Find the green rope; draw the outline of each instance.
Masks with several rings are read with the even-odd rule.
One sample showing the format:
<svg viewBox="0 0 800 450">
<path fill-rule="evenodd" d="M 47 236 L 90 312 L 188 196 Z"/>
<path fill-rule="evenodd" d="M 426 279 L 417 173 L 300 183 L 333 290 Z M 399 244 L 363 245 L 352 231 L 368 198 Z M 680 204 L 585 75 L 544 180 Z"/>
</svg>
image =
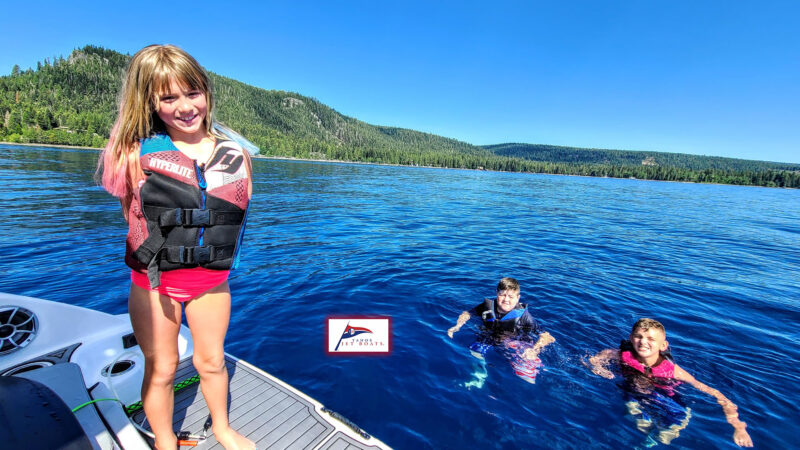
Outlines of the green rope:
<svg viewBox="0 0 800 450">
<path fill-rule="evenodd" d="M 174 388 L 174 392 L 176 393 L 185 388 L 191 385 L 197 383 L 200 379 L 199 374 L 191 377 L 180 382 L 175 384 Z M 142 409 L 142 401 L 137 402 L 132 404 L 125 407 L 126 412 L 129 416 L 141 409 Z"/>
<path fill-rule="evenodd" d="M 104 401 L 114 401 L 122 403 L 117 399 L 109 398 L 103 398 L 101 399 L 96 399 L 89 401 L 86 402 L 72 409 L 73 414 L 74 413 L 84 407 L 97 402 Z"/>
<path fill-rule="evenodd" d="M 200 379 L 200 378 L 199 374 L 194 376 L 175 384 L 174 391 L 176 393 L 186 387 L 193 384 L 197 383 Z"/>
<path fill-rule="evenodd" d="M 143 402 L 139 401 L 137 402 L 132 404 L 125 407 L 126 412 L 129 416 L 131 415 L 140 409 L 142 409 L 142 403 Z"/>
</svg>

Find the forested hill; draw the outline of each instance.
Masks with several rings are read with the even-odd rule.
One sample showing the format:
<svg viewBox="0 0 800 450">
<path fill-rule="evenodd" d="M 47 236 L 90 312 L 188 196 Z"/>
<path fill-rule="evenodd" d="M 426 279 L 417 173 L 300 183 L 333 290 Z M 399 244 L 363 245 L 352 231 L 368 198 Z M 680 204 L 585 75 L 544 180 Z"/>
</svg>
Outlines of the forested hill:
<svg viewBox="0 0 800 450">
<path fill-rule="evenodd" d="M 665 153 L 586 149 L 526 144 L 505 144 L 482 147 L 434 135 L 401 128 L 374 126 L 341 114 L 314 99 L 290 92 L 260 89 L 211 72 L 217 103 L 217 120 L 240 132 L 260 147 L 263 155 L 459 168 L 533 172 L 771 186 L 800 187 L 800 165 L 772 163 Z M 113 121 L 122 75 L 130 56 L 96 46 L 87 46 L 74 52 L 66 58 L 60 56 L 40 62 L 35 69 L 20 70 L 16 65 L 9 76 L 0 77 L 0 141 L 77 145 L 100 147 L 104 145 Z"/>
<path fill-rule="evenodd" d="M 462 166 L 465 157 L 498 158 L 490 152 L 480 147 L 430 134 L 397 128 L 373 126 L 341 114 L 312 98 L 289 92 L 260 89 L 210 72 L 216 100 L 216 116 L 219 121 L 240 132 L 259 146 L 263 155 L 440 166 Z M 100 147 L 104 145 L 115 116 L 116 102 L 128 56 L 103 48 L 88 46 L 74 52 L 67 58 L 44 59 L 37 68 L 21 71 L 15 66 L 10 76 L 0 77 L 0 131 L 0 141 L 78 145 Z"/>
<path fill-rule="evenodd" d="M 593 164 L 627 166 L 664 166 L 699 171 L 707 169 L 743 171 L 784 170 L 796 171 L 800 170 L 800 164 L 746 160 L 732 158 L 648 151 L 611 150 L 607 149 L 593 149 L 536 144 L 507 143 L 482 146 L 498 155 L 520 158 L 537 161 L 549 161 L 558 163 L 581 164 Z"/>
</svg>

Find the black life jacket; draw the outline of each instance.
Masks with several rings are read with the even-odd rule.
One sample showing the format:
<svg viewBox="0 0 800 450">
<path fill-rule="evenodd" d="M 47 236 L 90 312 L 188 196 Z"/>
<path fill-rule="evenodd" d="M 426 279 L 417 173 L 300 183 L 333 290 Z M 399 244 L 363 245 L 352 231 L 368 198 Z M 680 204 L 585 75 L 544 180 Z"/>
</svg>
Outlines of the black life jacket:
<svg viewBox="0 0 800 450">
<path fill-rule="evenodd" d="M 240 145 L 232 141 L 218 140 L 208 164 L 203 167 L 179 151 L 167 135 L 158 135 L 141 141 L 140 162 L 146 178 L 139 188 L 139 221 L 146 221 L 146 232 L 140 223 L 138 229 L 145 233 L 134 233 L 135 223 L 130 224 L 126 262 L 133 269 L 142 271 L 146 268 L 152 289 L 160 284 L 159 272 L 185 268 L 201 267 L 218 270 L 227 270 L 236 266 L 237 252 L 242 239 L 249 200 L 248 189 L 250 176 L 244 153 Z M 129 222 L 138 219 L 129 216 Z"/>
<path fill-rule="evenodd" d="M 484 306 L 487 310 L 482 313 L 482 318 L 484 326 L 494 331 L 501 332 L 513 332 L 517 331 L 517 326 L 521 318 L 526 314 L 528 314 L 526 305 L 519 302 L 515 309 L 504 315 L 501 319 L 497 319 L 495 308 L 495 300 L 487 297 L 484 301 Z"/>
</svg>

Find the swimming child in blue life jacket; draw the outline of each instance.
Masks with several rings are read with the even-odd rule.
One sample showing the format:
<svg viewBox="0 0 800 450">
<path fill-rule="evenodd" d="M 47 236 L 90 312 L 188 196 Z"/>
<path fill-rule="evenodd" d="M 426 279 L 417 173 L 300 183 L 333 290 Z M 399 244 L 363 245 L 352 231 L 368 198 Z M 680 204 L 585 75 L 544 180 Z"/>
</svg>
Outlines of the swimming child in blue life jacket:
<svg viewBox="0 0 800 450">
<path fill-rule="evenodd" d="M 670 354 L 664 326 L 656 320 L 644 318 L 635 322 L 628 340 L 623 341 L 619 349 L 606 349 L 591 357 L 589 361 L 593 373 L 612 380 L 616 376 L 608 369 L 611 363 L 617 363 L 626 382 L 622 387 L 625 392 L 626 404 L 631 415 L 636 419 L 638 429 L 655 437 L 662 443 L 669 444 L 688 424 L 692 411 L 683 405 L 674 387 L 683 382 L 688 383 L 699 390 L 716 398 L 722 408 L 727 420 L 734 429 L 733 439 L 736 444 L 743 447 L 753 447 L 752 440 L 746 430 L 746 423 L 738 419 L 737 406 L 717 390 L 697 380 L 674 362 Z"/>
<path fill-rule="evenodd" d="M 533 383 L 541 365 L 538 355 L 544 347 L 556 341 L 549 333 L 542 330 L 527 309 L 527 305 L 520 303 L 520 285 L 516 279 L 507 277 L 500 280 L 497 286 L 497 295 L 495 299 L 488 298 L 470 310 L 462 312 L 459 316 L 456 324 L 447 331 L 450 338 L 474 315 L 482 319 L 485 330 L 469 348 L 476 357 L 483 359 L 490 348 L 499 348 L 509 359 L 516 374 L 526 381 Z M 485 373 L 477 375 L 481 379 L 476 386 L 481 387 Z M 538 337 L 534 343 L 534 335 Z"/>
</svg>

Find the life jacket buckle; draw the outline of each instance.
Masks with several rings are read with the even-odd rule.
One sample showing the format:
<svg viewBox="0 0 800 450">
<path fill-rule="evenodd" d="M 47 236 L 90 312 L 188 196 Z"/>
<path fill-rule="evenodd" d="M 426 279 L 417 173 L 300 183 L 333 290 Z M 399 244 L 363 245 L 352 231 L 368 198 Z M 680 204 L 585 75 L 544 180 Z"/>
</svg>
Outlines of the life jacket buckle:
<svg viewBox="0 0 800 450">
<path fill-rule="evenodd" d="M 203 246 L 201 247 L 195 247 L 194 250 L 195 261 L 197 264 L 201 264 L 210 262 L 212 258 L 213 246 Z"/>
<path fill-rule="evenodd" d="M 211 211 L 207 209 L 197 210 L 199 209 L 188 210 L 190 216 L 188 224 L 195 226 L 214 226 L 214 216 L 210 213 Z"/>
<path fill-rule="evenodd" d="M 193 248 L 191 247 L 179 246 L 178 249 L 179 263 L 184 264 L 186 264 L 189 259 L 190 259 L 190 255 L 189 254 Z"/>
</svg>

